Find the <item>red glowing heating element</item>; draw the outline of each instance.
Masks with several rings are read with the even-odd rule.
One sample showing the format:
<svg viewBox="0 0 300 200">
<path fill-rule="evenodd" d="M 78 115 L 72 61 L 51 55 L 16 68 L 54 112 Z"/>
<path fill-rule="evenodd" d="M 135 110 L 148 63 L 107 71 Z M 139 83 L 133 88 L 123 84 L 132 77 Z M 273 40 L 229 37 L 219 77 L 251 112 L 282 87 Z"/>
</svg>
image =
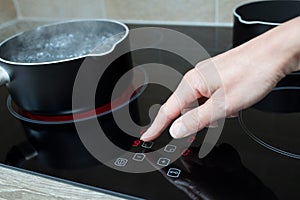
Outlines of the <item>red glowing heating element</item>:
<svg viewBox="0 0 300 200">
<path fill-rule="evenodd" d="M 136 147 L 140 145 L 142 141 L 140 140 L 135 140 L 132 145 L 134 147 Z"/>
<path fill-rule="evenodd" d="M 111 111 L 116 108 L 127 102 L 130 98 L 131 99 L 132 95 L 136 95 L 139 91 L 134 90 L 134 86 L 130 85 L 121 96 L 118 97 L 111 102 L 94 109 L 87 111 L 82 112 L 69 115 L 47 116 L 36 114 L 31 113 L 21 109 L 19 109 L 19 113 L 23 116 L 30 119 L 35 120 L 49 122 L 61 122 L 77 120 L 83 119 L 91 117 L 95 117 L 106 112 Z"/>
<path fill-rule="evenodd" d="M 191 151 L 190 149 L 184 149 L 181 154 L 181 156 L 185 157 L 189 155 Z"/>
</svg>

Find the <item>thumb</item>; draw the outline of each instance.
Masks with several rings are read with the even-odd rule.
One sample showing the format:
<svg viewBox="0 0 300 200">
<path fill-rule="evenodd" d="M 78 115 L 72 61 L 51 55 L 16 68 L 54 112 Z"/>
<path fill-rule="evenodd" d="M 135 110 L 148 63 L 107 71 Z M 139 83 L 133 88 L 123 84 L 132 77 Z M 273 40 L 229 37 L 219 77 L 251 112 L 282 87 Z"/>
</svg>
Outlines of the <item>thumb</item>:
<svg viewBox="0 0 300 200">
<path fill-rule="evenodd" d="M 222 106 L 218 106 L 216 102 L 214 104 L 212 98 L 210 98 L 203 104 L 201 106 L 194 109 L 186 113 L 173 122 L 171 126 L 169 131 L 172 137 L 175 138 L 180 138 L 188 136 L 193 134 L 208 126 L 212 123 L 225 116 L 224 111 L 224 107 L 222 110 Z M 216 108 L 219 107 L 218 109 Z"/>
</svg>

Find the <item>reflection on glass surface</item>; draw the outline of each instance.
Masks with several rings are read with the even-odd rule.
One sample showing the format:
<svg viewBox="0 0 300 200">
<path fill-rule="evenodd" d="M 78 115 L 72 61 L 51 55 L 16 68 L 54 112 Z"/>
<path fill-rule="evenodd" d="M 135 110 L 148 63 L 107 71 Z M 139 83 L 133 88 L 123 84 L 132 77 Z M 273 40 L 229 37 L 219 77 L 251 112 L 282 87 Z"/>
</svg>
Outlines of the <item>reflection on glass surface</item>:
<svg viewBox="0 0 300 200">
<path fill-rule="evenodd" d="M 165 178 L 175 186 L 188 195 L 191 199 L 220 200 L 229 199 L 227 200 L 240 199 L 246 200 L 263 199 L 273 200 L 277 199 L 273 192 L 262 183 L 253 173 L 243 166 L 238 153 L 233 147 L 224 143 L 215 148 L 205 158 L 201 159 L 198 158 L 198 148 L 192 148 L 190 155 L 180 158 L 184 169 L 178 178 L 173 178 L 170 174 L 170 169 L 166 168 L 161 169 L 160 171 Z M 175 166 L 171 170 L 177 169 Z"/>
</svg>

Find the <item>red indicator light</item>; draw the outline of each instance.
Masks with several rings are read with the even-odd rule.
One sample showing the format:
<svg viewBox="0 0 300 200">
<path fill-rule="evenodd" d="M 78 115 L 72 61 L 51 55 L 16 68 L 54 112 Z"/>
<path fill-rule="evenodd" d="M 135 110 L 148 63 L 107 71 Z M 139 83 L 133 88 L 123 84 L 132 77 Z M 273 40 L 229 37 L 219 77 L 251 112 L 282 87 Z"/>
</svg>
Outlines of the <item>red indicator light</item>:
<svg viewBox="0 0 300 200">
<path fill-rule="evenodd" d="M 135 147 L 139 146 L 142 141 L 140 140 L 135 140 L 132 145 L 134 147 Z"/>
<path fill-rule="evenodd" d="M 189 155 L 191 151 L 190 149 L 185 149 L 181 154 L 181 156 L 185 157 Z"/>
</svg>

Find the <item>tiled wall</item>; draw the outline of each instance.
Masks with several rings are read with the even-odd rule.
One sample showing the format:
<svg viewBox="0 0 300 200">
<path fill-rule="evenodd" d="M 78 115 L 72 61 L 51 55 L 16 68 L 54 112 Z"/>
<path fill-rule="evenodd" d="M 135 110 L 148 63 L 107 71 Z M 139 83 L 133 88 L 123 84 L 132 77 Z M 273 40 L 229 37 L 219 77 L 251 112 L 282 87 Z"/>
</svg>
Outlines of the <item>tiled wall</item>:
<svg viewBox="0 0 300 200">
<path fill-rule="evenodd" d="M 16 18 L 16 12 L 14 4 L 12 0 L 0 0 L 0 24 L 1 24 L 14 19 Z"/>
<path fill-rule="evenodd" d="M 223 24 L 230 25 L 232 21 L 232 11 L 235 6 L 243 2 L 247 2 L 250 0 L 62 0 L 0 0 L 0 23 L 6 20 L 9 20 L 17 15 L 19 19 L 59 19 L 82 18 L 108 18 L 139 23 L 174 23 L 201 24 Z"/>
</svg>

